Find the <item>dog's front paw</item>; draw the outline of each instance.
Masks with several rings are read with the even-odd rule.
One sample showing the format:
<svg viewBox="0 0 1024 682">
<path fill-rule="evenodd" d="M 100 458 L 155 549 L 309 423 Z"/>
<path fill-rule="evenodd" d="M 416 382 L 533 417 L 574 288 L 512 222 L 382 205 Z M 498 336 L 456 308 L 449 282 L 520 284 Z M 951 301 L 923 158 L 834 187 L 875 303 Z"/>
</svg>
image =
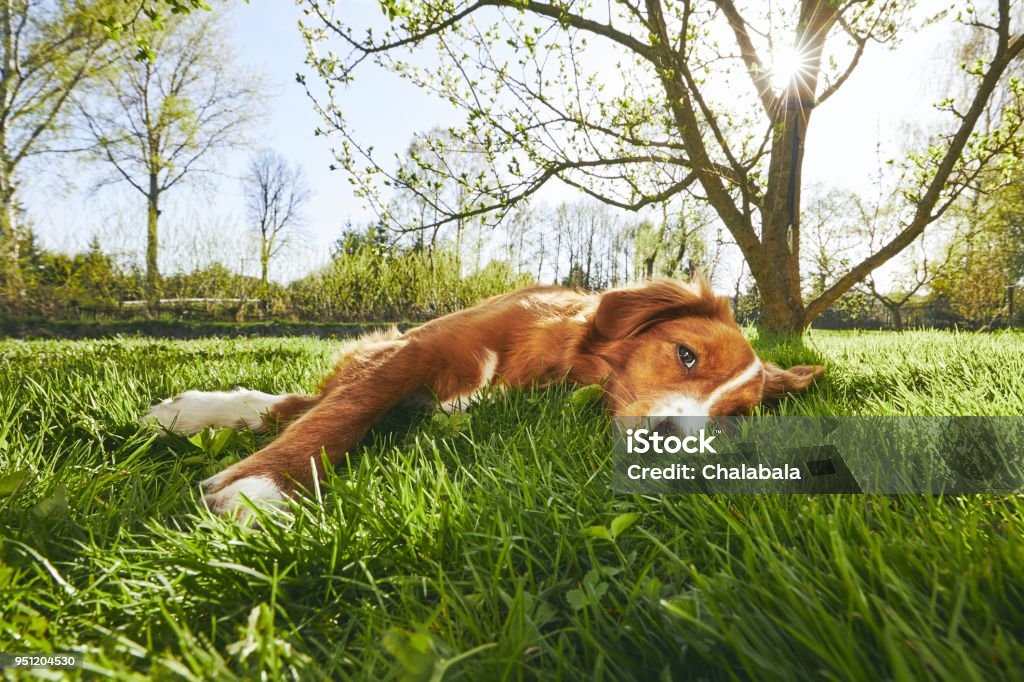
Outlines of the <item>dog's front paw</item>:
<svg viewBox="0 0 1024 682">
<path fill-rule="evenodd" d="M 238 463 L 200 483 L 205 493 L 204 500 L 210 510 L 220 515 L 234 516 L 240 520 L 246 520 L 252 511 L 244 502 L 243 497 L 257 507 L 270 507 L 286 499 L 286 491 L 270 477 L 265 475 L 245 475 L 237 470 Z"/>
<path fill-rule="evenodd" d="M 220 391 L 206 392 L 194 390 L 187 391 L 173 398 L 167 399 L 150 408 L 139 420 L 141 426 L 153 426 L 186 435 L 196 433 L 207 427 L 247 428 L 258 431 L 264 430 L 266 426 L 263 417 L 273 406 L 282 401 L 285 397 L 242 388 L 230 392 Z"/>
<path fill-rule="evenodd" d="M 202 425 L 192 424 L 188 414 L 182 415 L 184 406 L 181 401 L 183 396 L 178 396 L 174 398 L 168 398 L 157 404 L 150 407 L 137 421 L 140 426 L 166 430 L 187 435 L 202 429 Z"/>
</svg>

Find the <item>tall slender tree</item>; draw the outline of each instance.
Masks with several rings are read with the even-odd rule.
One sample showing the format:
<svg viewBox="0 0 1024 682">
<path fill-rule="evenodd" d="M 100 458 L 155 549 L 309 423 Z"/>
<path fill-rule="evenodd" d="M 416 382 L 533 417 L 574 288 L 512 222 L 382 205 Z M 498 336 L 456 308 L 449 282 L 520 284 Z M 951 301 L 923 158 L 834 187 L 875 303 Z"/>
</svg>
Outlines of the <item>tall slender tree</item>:
<svg viewBox="0 0 1024 682">
<path fill-rule="evenodd" d="M 68 112 L 72 94 L 104 66 L 103 47 L 109 43 L 109 35 L 98 23 L 99 19 L 110 15 L 116 7 L 86 0 L 0 0 L 0 275 L 3 281 L 3 296 L 10 305 L 18 298 L 21 287 L 21 275 L 18 263 L 18 201 L 19 173 L 27 159 L 52 150 Z"/>
<path fill-rule="evenodd" d="M 78 107 L 94 158 L 109 166 L 111 171 L 102 184 L 123 182 L 138 191 L 146 201 L 146 263 L 147 303 L 151 311 L 160 304 L 160 275 L 158 262 L 160 205 L 166 193 L 194 175 L 214 172 L 217 153 L 242 144 L 249 127 L 257 117 L 261 79 L 237 65 L 225 31 L 224 13 L 195 13 L 165 20 L 160 29 L 152 28 L 148 40 L 153 52 L 150 59 L 137 59 L 136 47 L 124 42 L 120 54 L 121 68 L 104 80 L 99 88 L 80 99 Z"/>
<path fill-rule="evenodd" d="M 264 287 L 268 285 L 270 262 L 287 244 L 304 222 L 304 208 L 311 195 L 310 190 L 301 166 L 291 164 L 280 154 L 272 150 L 263 150 L 251 158 L 243 184 L 248 219 L 259 240 L 261 273 L 261 281 Z"/>
</svg>

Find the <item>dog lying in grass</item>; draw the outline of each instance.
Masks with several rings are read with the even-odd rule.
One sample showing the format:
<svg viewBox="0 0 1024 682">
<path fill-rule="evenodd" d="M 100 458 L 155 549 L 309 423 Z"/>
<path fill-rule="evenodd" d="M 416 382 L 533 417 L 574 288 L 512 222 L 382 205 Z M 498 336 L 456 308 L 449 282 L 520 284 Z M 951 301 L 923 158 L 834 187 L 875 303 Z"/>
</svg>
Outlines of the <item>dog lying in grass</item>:
<svg viewBox="0 0 1024 682">
<path fill-rule="evenodd" d="M 287 426 L 268 446 L 203 482 L 206 504 L 215 512 L 228 513 L 241 507 L 241 495 L 256 503 L 281 500 L 299 488 L 309 488 L 323 472 L 322 453 L 336 465 L 384 414 L 393 408 L 437 405 L 446 410 L 458 409 L 488 385 L 503 387 L 546 386 L 562 382 L 603 385 L 607 407 L 613 415 L 706 416 L 746 414 L 764 399 L 802 390 L 825 371 L 822 366 L 799 366 L 784 370 L 759 360 L 731 316 L 728 299 L 715 296 L 704 280 L 686 284 L 663 280 L 593 295 L 559 287 L 532 287 L 501 295 L 402 333 L 395 329 L 363 336 L 345 346 L 331 374 L 325 378 L 317 395 L 275 395 L 242 389 L 231 392 L 187 392 L 153 406 L 139 421 L 187 435 L 211 426 L 264 430 L 275 423 Z"/>
</svg>

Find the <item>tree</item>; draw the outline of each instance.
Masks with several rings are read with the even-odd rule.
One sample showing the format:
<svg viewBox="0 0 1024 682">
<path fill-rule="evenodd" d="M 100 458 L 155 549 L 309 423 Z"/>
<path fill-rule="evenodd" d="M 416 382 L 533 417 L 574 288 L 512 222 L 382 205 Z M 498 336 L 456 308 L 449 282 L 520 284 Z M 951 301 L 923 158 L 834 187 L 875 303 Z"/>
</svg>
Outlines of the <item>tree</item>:
<svg viewBox="0 0 1024 682">
<path fill-rule="evenodd" d="M 945 255 L 947 262 L 938 269 L 932 289 L 938 303 L 944 304 L 955 317 L 977 327 L 988 327 L 999 322 L 1013 324 L 1015 316 L 1015 293 L 1024 281 L 1024 140 L 1010 140 L 1017 145 L 1008 144 L 984 172 L 979 173 L 950 212 L 961 235 L 947 245 Z M 1024 64 L 1017 63 L 1013 74 L 1017 81 L 997 89 L 992 97 L 1001 103 L 1001 112 L 1019 120 L 1024 119 L 1024 88 L 1019 86 L 1024 77 Z M 985 49 L 980 30 L 960 47 L 961 58 L 967 62 L 976 61 Z M 987 111 L 978 125 L 985 131 L 998 130 L 1002 122 Z M 966 85 L 953 79 L 952 88 L 954 92 L 963 90 Z"/>
<path fill-rule="evenodd" d="M 292 166 L 281 154 L 271 150 L 265 150 L 251 157 L 247 172 L 242 181 L 248 218 L 253 229 L 257 232 L 260 242 L 261 281 L 265 289 L 268 283 L 270 260 L 285 247 L 292 234 L 304 223 L 304 208 L 311 195 L 302 167 L 297 164 Z"/>
<path fill-rule="evenodd" d="M 98 3 L 85 0 L 0 0 L 0 271 L 4 284 L 4 297 L 10 304 L 18 297 L 21 287 L 21 274 L 18 265 L 18 195 L 19 172 L 24 163 L 33 157 L 52 150 L 55 137 L 65 120 L 71 95 L 103 66 L 102 51 L 108 40 L 107 34 L 97 23 L 98 17 L 114 10 Z"/>
<path fill-rule="evenodd" d="M 741 250 L 762 298 L 761 326 L 771 332 L 797 333 L 844 293 L 916 240 L 995 156 L 997 146 L 1020 133 L 1020 120 L 1004 118 L 997 134 L 982 137 L 974 130 L 1011 63 L 1024 52 L 1024 37 L 1013 21 L 1021 3 L 1004 0 L 980 10 L 969 5 L 957 18 L 986 35 L 985 56 L 964 66 L 974 85 L 968 96 L 944 102 L 950 123 L 928 149 L 915 154 L 915 184 L 906 190 L 909 212 L 899 231 L 805 305 L 801 286 L 799 209 L 804 146 L 814 109 L 826 104 L 856 69 L 869 43 L 891 43 L 907 23 L 905 2 L 877 1 L 796 0 L 790 4 L 749 2 L 743 7 L 733 0 L 625 0 L 615 3 L 583 3 L 534 0 L 428 0 L 391 7 L 387 29 L 364 31 L 333 15 L 334 0 L 303 0 L 315 22 L 305 28 L 311 64 L 327 86 L 326 97 L 307 88 L 329 126 L 344 139 L 338 160 L 361 182 L 370 201 L 377 180 L 415 190 L 441 171 L 431 167 L 399 177 L 389 172 L 346 123 L 336 99 L 364 62 L 376 62 L 464 110 L 467 119 L 454 135 L 485 150 L 491 166 L 500 170 L 483 182 L 467 184 L 473 207 L 442 219 L 502 213 L 555 178 L 618 207 L 638 209 L 689 191 L 709 202 Z M 599 41 L 617 51 L 615 64 L 588 56 L 589 41 Z M 440 54 L 436 65 L 402 57 L 431 43 Z M 746 93 L 731 85 L 743 71 L 750 84 Z M 346 49 L 328 52 L 319 43 L 337 39 Z"/>
<path fill-rule="evenodd" d="M 444 239 L 452 239 L 459 268 L 463 268 L 463 255 L 470 233 L 476 231 L 481 238 L 478 221 L 472 218 L 459 218 L 446 225 L 437 219 L 442 215 L 437 206 L 443 206 L 444 215 L 458 215 L 465 212 L 473 203 L 466 188 L 471 180 L 484 174 L 482 150 L 463 144 L 444 129 L 435 127 L 410 142 L 403 158 L 399 159 L 398 173 L 418 173 L 423 166 L 438 169 L 429 185 L 420 184 L 417 192 L 403 191 L 402 186 L 398 186 L 380 215 L 380 221 L 392 230 L 403 235 L 411 234 L 416 245 L 431 254 Z"/>
<path fill-rule="evenodd" d="M 636 257 L 638 261 L 636 270 L 647 280 L 656 276 L 675 277 L 693 277 L 698 271 L 710 276 L 715 264 L 709 259 L 704 236 L 709 220 L 697 207 L 684 202 L 677 211 L 672 211 L 667 203 L 661 206 L 661 219 L 657 225 L 647 221 L 637 226 L 633 231 Z"/>
<path fill-rule="evenodd" d="M 574 202 L 565 202 L 557 206 L 549 228 L 557 233 L 556 239 L 557 251 L 567 254 L 567 275 L 560 280 L 562 284 L 592 290 L 606 287 L 611 283 L 613 270 L 617 257 L 613 250 L 615 243 L 615 236 L 623 231 L 623 225 L 616 215 L 606 206 L 587 197 Z"/>
<path fill-rule="evenodd" d="M 988 327 L 1000 321 L 1011 325 L 1017 316 L 1013 306 L 1020 305 L 1016 298 L 1024 285 L 1024 162 L 1011 176 L 1014 180 L 993 191 L 982 191 L 958 209 L 966 235 L 949 243 L 946 252 L 947 266 L 940 268 L 932 287 L 936 298 L 947 305 L 954 315 L 974 326 Z"/>
<path fill-rule="evenodd" d="M 892 277 L 886 291 L 877 281 L 874 272 L 869 272 L 863 281 L 856 288 L 868 294 L 888 310 L 894 330 L 900 331 L 904 329 L 903 307 L 918 296 L 933 282 L 936 276 L 946 265 L 948 259 L 937 259 L 931 256 L 927 239 L 932 233 L 924 233 L 910 246 L 902 251 L 893 262 L 899 264 L 899 270 Z M 878 202 L 871 206 L 858 196 L 853 197 L 854 210 L 853 217 L 857 222 L 857 228 L 851 231 L 864 239 L 869 252 L 874 252 L 887 238 L 887 227 L 895 222 L 891 216 L 895 202 L 895 196 L 884 197 L 880 195 Z M 955 242 L 955 235 L 947 238 Z"/>
<path fill-rule="evenodd" d="M 803 243 L 802 256 L 804 260 L 803 269 L 805 273 L 805 294 L 814 297 L 827 289 L 829 285 L 850 268 L 853 249 L 859 241 L 851 233 L 851 223 L 855 214 L 856 194 L 835 188 L 827 189 L 813 188 L 806 206 L 802 212 Z"/>
<path fill-rule="evenodd" d="M 146 198 L 147 218 L 146 276 L 148 305 L 151 311 L 159 305 L 158 229 L 163 194 L 195 174 L 213 172 L 211 162 L 217 152 L 242 144 L 246 128 L 255 119 L 260 81 L 254 74 L 245 72 L 235 62 L 218 14 L 195 14 L 168 20 L 149 39 L 155 51 L 152 60 L 138 60 L 131 46 L 121 45 L 120 68 L 103 81 L 98 89 L 79 99 L 79 109 L 93 157 L 113 168 L 111 175 L 100 184 L 125 182 Z"/>
<path fill-rule="evenodd" d="M 860 252 L 873 253 L 898 230 L 899 186 L 881 173 L 874 179 L 877 195 L 870 199 L 851 191 L 835 189 L 815 193 L 804 212 L 804 230 L 809 248 L 804 251 L 805 268 L 811 276 L 805 284 L 805 293 L 813 297 L 824 291 L 849 268 L 851 260 Z M 841 307 L 844 314 L 854 317 L 869 311 L 864 305 L 873 298 L 888 311 L 895 331 L 903 330 L 903 307 L 921 295 L 945 264 L 943 260 L 934 258 L 932 254 L 935 238 L 951 239 L 947 229 L 936 225 L 891 261 L 887 281 L 880 281 L 872 271 L 846 295 L 835 302 L 833 308 Z"/>
</svg>

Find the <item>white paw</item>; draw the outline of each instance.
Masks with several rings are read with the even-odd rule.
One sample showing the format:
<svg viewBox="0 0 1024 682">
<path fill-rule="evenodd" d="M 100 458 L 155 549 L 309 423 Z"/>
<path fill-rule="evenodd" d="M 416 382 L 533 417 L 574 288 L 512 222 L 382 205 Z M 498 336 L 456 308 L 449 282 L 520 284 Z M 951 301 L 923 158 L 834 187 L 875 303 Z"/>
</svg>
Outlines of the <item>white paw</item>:
<svg viewBox="0 0 1024 682">
<path fill-rule="evenodd" d="M 243 496 L 258 507 L 269 507 L 284 500 L 286 495 L 273 480 L 265 476 L 254 476 L 241 478 L 223 486 L 220 482 L 227 479 L 228 469 L 200 483 L 204 490 L 208 491 L 204 498 L 207 507 L 213 512 L 223 515 L 235 515 L 241 520 L 245 520 L 251 512 L 243 501 Z"/>
<path fill-rule="evenodd" d="M 139 419 L 139 425 L 160 427 L 181 434 L 194 434 L 207 427 L 249 428 L 257 431 L 266 427 L 262 417 L 271 408 L 286 397 L 241 388 L 231 392 L 212 392 L 188 391 L 151 407 L 149 411 Z"/>
</svg>

